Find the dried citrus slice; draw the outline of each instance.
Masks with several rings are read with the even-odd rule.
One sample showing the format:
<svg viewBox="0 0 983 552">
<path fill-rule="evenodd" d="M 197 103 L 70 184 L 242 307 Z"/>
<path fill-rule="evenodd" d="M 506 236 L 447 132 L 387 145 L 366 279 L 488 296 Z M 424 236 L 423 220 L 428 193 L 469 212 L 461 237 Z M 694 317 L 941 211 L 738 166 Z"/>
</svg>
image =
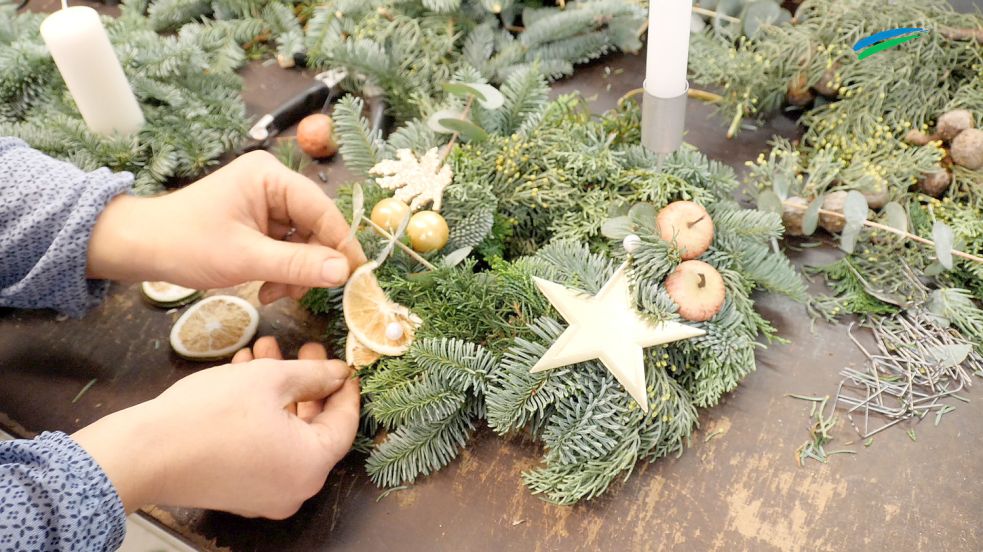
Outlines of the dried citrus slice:
<svg viewBox="0 0 983 552">
<path fill-rule="evenodd" d="M 343 295 L 343 309 L 346 322 L 350 331 L 360 343 L 379 354 L 390 356 L 397 356 L 404 353 L 412 342 L 415 331 L 422 322 L 420 318 L 410 312 L 407 308 L 392 301 L 378 283 L 372 271 L 379 266 L 374 262 L 369 262 L 358 268 L 350 277 L 345 287 Z"/>
<path fill-rule="evenodd" d="M 170 334 L 170 343 L 175 352 L 185 358 L 196 360 L 210 360 L 228 357 L 246 345 L 255 335 L 259 319 L 258 311 L 245 300 L 234 296 L 211 296 L 197 303 L 188 309 L 175 323 Z"/>
<path fill-rule="evenodd" d="M 151 303 L 157 306 L 168 308 L 180 306 L 192 302 L 201 296 L 201 292 L 196 290 L 161 281 L 155 282 L 142 282 L 142 292 L 145 298 Z"/>
<path fill-rule="evenodd" d="M 357 339 L 352 332 L 348 332 L 346 340 L 346 354 L 345 358 L 348 365 L 357 369 L 371 365 L 380 358 L 380 354 L 368 348 Z"/>
</svg>

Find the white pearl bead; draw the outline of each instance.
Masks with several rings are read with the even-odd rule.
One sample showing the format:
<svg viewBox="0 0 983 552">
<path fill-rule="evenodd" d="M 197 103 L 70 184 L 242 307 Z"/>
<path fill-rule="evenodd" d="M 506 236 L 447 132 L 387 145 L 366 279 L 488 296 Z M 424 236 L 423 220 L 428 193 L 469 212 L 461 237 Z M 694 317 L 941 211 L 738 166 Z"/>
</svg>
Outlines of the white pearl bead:
<svg viewBox="0 0 983 552">
<path fill-rule="evenodd" d="M 397 322 L 390 322 L 386 327 L 385 334 L 387 339 L 393 341 L 398 340 L 402 338 L 404 334 L 404 330 L 401 324 Z"/>
<path fill-rule="evenodd" d="M 629 253 L 633 253 L 641 245 L 641 241 L 640 237 L 634 234 L 630 234 L 624 238 L 623 242 L 623 246 L 625 250 Z"/>
</svg>

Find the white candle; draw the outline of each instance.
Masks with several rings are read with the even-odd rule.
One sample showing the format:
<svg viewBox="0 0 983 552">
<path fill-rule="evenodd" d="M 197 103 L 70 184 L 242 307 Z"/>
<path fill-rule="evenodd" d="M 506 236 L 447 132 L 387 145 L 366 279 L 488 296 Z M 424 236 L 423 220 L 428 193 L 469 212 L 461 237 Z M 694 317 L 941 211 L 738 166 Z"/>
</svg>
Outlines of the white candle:
<svg viewBox="0 0 983 552">
<path fill-rule="evenodd" d="M 677 97 L 685 92 L 687 87 L 687 67 L 692 7 L 692 0 L 649 0 L 649 20 L 647 44 L 647 60 L 644 86 L 645 90 L 656 97 L 665 98 Z"/>
<path fill-rule="evenodd" d="M 105 135 L 116 133 L 127 135 L 137 132 L 144 123 L 144 118 L 140 107 L 125 76 L 97 12 L 90 7 L 76 6 L 65 8 L 51 14 L 41 23 L 40 32 L 85 122 L 93 132 Z"/>
</svg>

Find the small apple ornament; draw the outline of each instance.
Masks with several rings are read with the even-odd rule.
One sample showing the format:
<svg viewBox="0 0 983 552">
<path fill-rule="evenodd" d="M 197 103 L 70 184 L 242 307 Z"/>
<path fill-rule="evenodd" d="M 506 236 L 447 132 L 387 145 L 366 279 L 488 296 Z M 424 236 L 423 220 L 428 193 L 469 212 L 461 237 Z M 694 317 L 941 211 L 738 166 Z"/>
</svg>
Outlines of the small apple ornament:
<svg viewBox="0 0 983 552">
<path fill-rule="evenodd" d="M 310 115 L 301 120 L 297 129 L 297 142 L 301 149 L 313 158 L 319 159 L 333 156 L 339 150 L 333 134 L 333 120 L 326 114 L 319 113 Z"/>
<path fill-rule="evenodd" d="M 410 218 L 406 231 L 413 249 L 420 253 L 428 253 L 442 248 L 447 244 L 449 236 L 449 228 L 444 218 L 439 214 L 433 211 L 419 211 Z"/>
<path fill-rule="evenodd" d="M 410 207 L 405 203 L 398 199 L 390 197 L 381 200 L 373 207 L 370 218 L 373 223 L 391 233 L 395 232 L 406 217 L 410 212 Z"/>
<path fill-rule="evenodd" d="M 666 291 L 677 305 L 679 315 L 686 320 L 697 322 L 707 321 L 714 317 L 721 309 L 725 300 L 725 286 L 721 275 L 714 267 L 702 261 L 696 260 L 687 260 L 678 265 L 674 272 L 669 275 L 664 284 Z"/>
<path fill-rule="evenodd" d="M 658 212 L 656 222 L 661 238 L 669 243 L 675 240 L 682 259 L 686 260 L 695 259 L 704 253 L 709 247 L 713 240 L 714 234 L 714 226 L 710 216 L 704 207 L 692 201 L 676 201 L 669 204 Z"/>
</svg>

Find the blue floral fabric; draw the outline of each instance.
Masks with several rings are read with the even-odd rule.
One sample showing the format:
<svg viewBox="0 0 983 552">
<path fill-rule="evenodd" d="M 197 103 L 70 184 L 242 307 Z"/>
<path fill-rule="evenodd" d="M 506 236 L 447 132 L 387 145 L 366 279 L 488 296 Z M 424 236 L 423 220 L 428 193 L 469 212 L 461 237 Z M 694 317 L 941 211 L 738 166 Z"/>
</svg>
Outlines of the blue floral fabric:
<svg viewBox="0 0 983 552">
<path fill-rule="evenodd" d="M 128 173 L 113 173 L 105 168 L 89 173 L 82 171 L 70 164 L 55 160 L 29 147 L 18 139 L 0 137 L 0 307 L 36 308 L 52 308 L 69 315 L 79 317 L 103 298 L 109 283 L 85 279 L 88 244 L 95 221 L 110 199 L 132 187 L 133 177 Z"/>
<path fill-rule="evenodd" d="M 45 433 L 33 440 L 0 441 L 0 550 L 5 551 L 117 550 L 125 537 L 125 510 L 112 484 L 93 458 L 65 433 Z"/>
<path fill-rule="evenodd" d="M 132 187 L 132 176 L 127 173 L 114 174 L 105 168 L 89 173 L 46 156 L 17 139 L 0 137 L 0 307 L 49 308 L 78 317 L 104 297 L 109 283 L 85 279 L 88 245 L 94 223 L 110 199 Z M 115 550 L 121 545 L 125 532 L 125 510 L 110 480 L 92 457 L 65 433 L 46 433 L 33 440 L 0 441 L 0 551 L 67 550 Z"/>
</svg>

